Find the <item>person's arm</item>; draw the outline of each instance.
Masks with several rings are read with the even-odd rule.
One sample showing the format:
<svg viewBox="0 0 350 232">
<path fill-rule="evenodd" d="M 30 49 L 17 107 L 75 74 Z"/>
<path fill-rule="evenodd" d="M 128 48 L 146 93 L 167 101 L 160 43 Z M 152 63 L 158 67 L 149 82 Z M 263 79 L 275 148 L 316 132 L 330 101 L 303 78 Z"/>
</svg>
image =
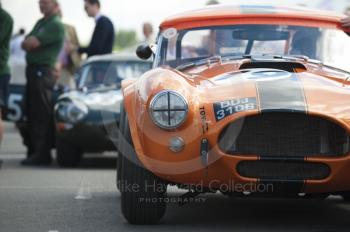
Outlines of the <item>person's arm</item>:
<svg viewBox="0 0 350 232">
<path fill-rule="evenodd" d="M 78 36 L 74 27 L 72 27 L 72 33 L 71 48 L 69 52 L 70 56 L 74 69 L 78 69 L 80 65 L 81 61 L 81 57 L 77 50 L 78 49 L 80 45 Z"/>
<path fill-rule="evenodd" d="M 63 25 L 62 25 L 58 23 L 54 23 L 49 25 L 39 34 L 35 36 L 28 36 L 22 44 L 22 48 L 28 52 L 41 48 L 59 41 L 63 41 L 64 39 L 64 30 Z"/>
<path fill-rule="evenodd" d="M 12 19 L 6 20 L 5 18 L 4 22 L 1 22 L 0 25 L 1 30 L 2 30 L 0 34 L 0 42 L 1 44 L 5 42 L 10 38 L 11 38 L 13 27 L 13 21 Z"/>
<path fill-rule="evenodd" d="M 9 28 L 5 27 L 7 25 L 3 25 L 6 23 L 3 24 L 2 22 L 0 25 L 0 27 L 4 28 L 1 30 L 3 30 L 0 34 L 0 44 L 3 44 L 5 41 L 7 37 L 8 33 L 8 29 Z"/>
<path fill-rule="evenodd" d="M 75 28 L 73 26 L 72 28 L 72 32 L 73 42 L 74 40 L 73 44 L 78 47 L 79 47 L 80 44 L 78 36 Z"/>
<path fill-rule="evenodd" d="M 79 47 L 77 51 L 77 52 L 81 54 L 86 54 L 84 53 L 89 54 L 90 52 L 90 51 L 89 47 Z"/>
<path fill-rule="evenodd" d="M 39 41 L 37 37 L 33 36 L 31 36 L 27 37 L 24 41 L 23 40 L 22 47 L 25 51 L 30 52 L 37 49 L 41 46 L 41 42 Z"/>
<path fill-rule="evenodd" d="M 67 26 L 66 31 L 67 37 L 68 35 L 68 40 L 66 45 L 65 50 L 68 54 L 71 54 L 76 53 L 79 48 L 79 42 L 77 34 L 75 28 L 72 26 Z"/>
<path fill-rule="evenodd" d="M 8 43 L 11 39 L 13 28 L 13 21 L 14 20 L 10 19 L 2 24 L 0 24 L 0 25 L 3 29 L 3 32 L 0 33 L 0 44 Z M 6 66 L 8 62 L 8 59 L 7 54 L 1 53 L 0 54 L 0 68 Z"/>
</svg>

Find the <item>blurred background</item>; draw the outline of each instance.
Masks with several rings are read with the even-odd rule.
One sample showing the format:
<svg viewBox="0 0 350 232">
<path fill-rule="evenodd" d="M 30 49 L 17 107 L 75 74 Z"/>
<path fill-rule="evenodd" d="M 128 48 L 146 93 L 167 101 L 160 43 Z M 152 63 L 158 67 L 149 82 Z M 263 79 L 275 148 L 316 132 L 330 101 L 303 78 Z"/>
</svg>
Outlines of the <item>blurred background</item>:
<svg viewBox="0 0 350 232">
<path fill-rule="evenodd" d="M 142 31 L 142 23 L 149 22 L 154 26 L 155 30 L 163 19 L 170 15 L 186 10 L 197 8 L 206 5 L 209 0 L 195 0 L 191 1 L 185 0 L 150 0 L 146 1 L 138 0 L 101 0 L 103 14 L 111 18 L 117 30 L 115 50 L 127 49 L 135 46 L 138 42 L 143 40 Z M 83 6 L 84 0 L 59 0 L 63 11 L 63 21 L 76 27 L 81 44 L 88 44 L 94 27 L 94 23 L 93 19 L 87 17 Z M 31 29 L 38 18 L 41 17 L 38 7 L 38 0 L 2 0 L 3 8 L 9 11 L 15 21 L 14 33 L 18 32 L 20 28 L 24 28 L 27 32 Z M 346 8 L 350 5 L 350 0 L 278 0 L 279 6 L 304 6 L 308 7 L 335 11 L 340 13 L 344 13 Z M 265 4 L 276 5 L 276 0 L 251 0 L 248 4 Z M 218 0 L 220 4 L 246 4 L 247 0 Z"/>
</svg>

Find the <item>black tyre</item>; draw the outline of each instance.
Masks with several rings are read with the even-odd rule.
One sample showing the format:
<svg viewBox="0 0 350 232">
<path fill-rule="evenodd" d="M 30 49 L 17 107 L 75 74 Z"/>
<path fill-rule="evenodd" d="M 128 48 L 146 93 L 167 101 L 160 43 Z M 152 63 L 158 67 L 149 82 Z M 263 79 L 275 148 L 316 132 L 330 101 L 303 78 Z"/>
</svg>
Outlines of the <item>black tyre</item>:
<svg viewBox="0 0 350 232">
<path fill-rule="evenodd" d="M 122 161 L 122 157 L 121 159 L 122 154 L 121 150 L 124 148 L 122 148 L 123 144 L 124 144 L 122 139 L 119 139 L 118 142 L 118 149 L 119 149 L 117 161 L 117 172 L 116 181 L 117 189 L 120 190 L 121 177 Z M 121 128 L 126 126 L 123 125 L 125 125 L 124 121 L 125 117 L 124 103 L 122 100 L 120 107 L 120 115 L 119 126 L 118 130 L 119 130 L 118 134 L 118 138 L 124 135 L 125 133 L 125 128 Z"/>
<path fill-rule="evenodd" d="M 350 192 L 345 192 L 341 194 L 342 197 L 344 201 L 349 202 L 350 202 Z"/>
<path fill-rule="evenodd" d="M 71 144 L 62 139 L 58 138 L 56 139 L 57 155 L 57 163 L 62 167 L 77 167 L 79 164 L 82 158 L 83 154 L 83 150 L 78 147 Z"/>
<path fill-rule="evenodd" d="M 145 169 L 137 160 L 131 137 L 127 115 L 125 115 L 123 122 L 121 125 L 122 130 L 121 143 L 123 143 L 121 147 L 118 159 L 121 160 L 120 180 L 121 200 L 121 205 L 122 213 L 128 222 L 131 224 L 141 225 L 154 224 L 158 223 L 162 218 L 166 211 L 166 187 L 168 186 L 152 173 Z M 130 188 L 130 186 L 136 186 L 136 189 Z"/>
<path fill-rule="evenodd" d="M 118 190 L 122 189 L 121 188 L 121 178 L 122 162 L 121 154 L 122 153 L 118 152 L 117 165 L 117 175 L 116 179 L 117 177 L 116 185 Z"/>
</svg>

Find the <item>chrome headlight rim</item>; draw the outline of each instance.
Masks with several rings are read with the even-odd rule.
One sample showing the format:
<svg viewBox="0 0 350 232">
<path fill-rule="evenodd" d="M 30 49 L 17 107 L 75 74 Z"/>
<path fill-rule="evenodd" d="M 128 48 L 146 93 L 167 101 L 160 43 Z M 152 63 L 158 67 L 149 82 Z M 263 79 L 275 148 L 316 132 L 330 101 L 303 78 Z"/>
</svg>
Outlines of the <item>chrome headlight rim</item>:
<svg viewBox="0 0 350 232">
<path fill-rule="evenodd" d="M 72 123 L 79 123 L 83 121 L 87 116 L 89 111 L 88 112 L 88 108 L 86 104 L 80 101 L 73 101 L 73 104 L 69 105 L 68 107 L 67 116 Z M 75 113 L 79 112 L 78 113 L 78 114 Z"/>
<path fill-rule="evenodd" d="M 188 117 L 189 109 L 189 105 L 187 99 L 182 95 L 176 91 L 172 90 L 165 90 L 158 92 L 152 99 L 149 106 L 149 114 L 151 119 L 154 124 L 162 129 L 167 130 L 173 130 L 177 129 L 183 125 L 187 119 Z M 170 108 L 170 104 L 168 102 L 168 112 L 180 111 L 186 113 L 181 121 L 181 122 L 176 125 L 172 126 L 165 126 L 157 121 L 154 117 L 153 114 L 155 112 L 161 112 L 166 110 L 154 110 L 154 107 L 156 103 L 159 98 L 165 95 L 168 95 L 172 94 L 178 97 L 183 101 L 184 105 L 184 109 L 171 110 Z M 167 116 L 170 117 L 170 114 Z"/>
<path fill-rule="evenodd" d="M 84 102 L 74 99 L 65 99 L 61 101 L 56 105 L 56 109 L 57 115 L 59 120 L 67 123 L 76 124 L 82 122 L 88 116 L 89 112 L 89 108 Z M 76 117 L 73 113 L 73 110 L 78 110 L 80 115 Z"/>
</svg>

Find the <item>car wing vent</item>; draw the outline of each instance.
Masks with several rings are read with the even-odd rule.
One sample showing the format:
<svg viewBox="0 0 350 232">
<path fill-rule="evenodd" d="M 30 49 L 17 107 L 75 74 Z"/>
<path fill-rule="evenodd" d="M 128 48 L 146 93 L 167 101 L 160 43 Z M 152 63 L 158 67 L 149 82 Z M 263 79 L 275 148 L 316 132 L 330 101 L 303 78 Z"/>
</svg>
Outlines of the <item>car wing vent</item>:
<svg viewBox="0 0 350 232">
<path fill-rule="evenodd" d="M 307 70 L 305 66 L 301 63 L 296 62 L 278 61 L 252 61 L 250 62 L 244 63 L 240 66 L 240 70 L 251 69 L 274 69 L 283 70 L 288 72 L 295 73 L 303 72 Z"/>
</svg>

